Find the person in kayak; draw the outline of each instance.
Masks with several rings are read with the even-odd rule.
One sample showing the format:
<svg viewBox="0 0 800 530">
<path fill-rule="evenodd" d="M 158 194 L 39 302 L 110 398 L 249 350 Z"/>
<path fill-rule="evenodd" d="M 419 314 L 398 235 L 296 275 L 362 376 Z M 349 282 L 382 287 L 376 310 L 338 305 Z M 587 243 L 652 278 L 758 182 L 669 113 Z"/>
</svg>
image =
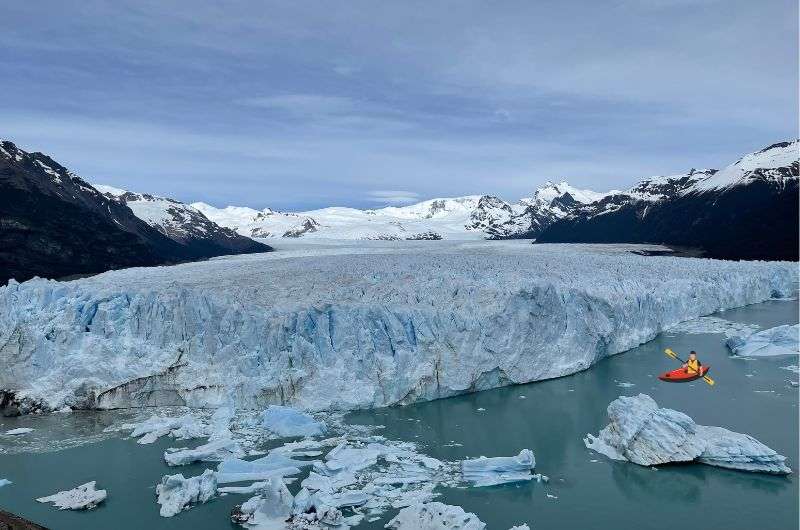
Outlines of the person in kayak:
<svg viewBox="0 0 800 530">
<path fill-rule="evenodd" d="M 687 362 L 682 365 L 687 373 L 695 373 L 699 374 L 702 366 L 700 362 L 697 358 L 697 355 L 695 351 L 691 351 L 688 358 Z"/>
</svg>

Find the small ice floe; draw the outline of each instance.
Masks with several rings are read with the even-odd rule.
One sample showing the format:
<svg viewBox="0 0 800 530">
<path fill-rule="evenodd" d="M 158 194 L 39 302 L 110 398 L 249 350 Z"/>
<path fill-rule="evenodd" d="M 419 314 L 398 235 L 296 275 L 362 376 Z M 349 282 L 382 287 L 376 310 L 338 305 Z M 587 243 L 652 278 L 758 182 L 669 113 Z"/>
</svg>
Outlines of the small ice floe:
<svg viewBox="0 0 800 530">
<path fill-rule="evenodd" d="M 461 447 L 464 445 L 463 444 L 455 442 L 456 441 L 452 440 L 445 444 L 442 444 L 442 447 Z"/>
<path fill-rule="evenodd" d="M 557 499 L 559 498 L 555 495 L 549 494 L 550 493 L 546 494 L 546 497 L 550 499 Z"/>
<path fill-rule="evenodd" d="M 364 516 L 360 513 L 346 518 L 339 508 L 347 506 L 359 506 L 366 503 L 367 495 L 356 492 L 348 494 L 350 498 L 343 500 L 336 506 L 322 502 L 317 495 L 313 495 L 303 487 L 294 498 L 280 478 L 272 478 L 267 481 L 259 494 L 234 508 L 231 517 L 233 521 L 249 528 L 274 529 L 296 528 L 300 529 L 325 528 L 336 528 L 344 530 L 362 521 Z"/>
<path fill-rule="evenodd" d="M 205 470 L 202 475 L 186 478 L 182 474 L 166 475 L 162 478 L 161 483 L 156 486 L 157 503 L 161 505 L 159 514 L 163 517 L 171 517 L 189 508 L 194 504 L 204 503 L 211 499 L 217 492 L 217 480 L 216 473 L 211 470 Z"/>
<path fill-rule="evenodd" d="M 317 461 L 309 460 L 300 460 L 292 458 L 293 454 L 284 454 L 278 450 L 273 450 L 263 457 L 250 461 L 234 458 L 225 459 L 217 466 L 218 478 L 219 483 L 229 483 L 247 481 L 261 481 L 275 477 L 282 477 L 300 474 L 301 468 L 314 465 Z"/>
<path fill-rule="evenodd" d="M 95 507 L 107 498 L 107 490 L 96 490 L 96 481 L 92 481 L 81 485 L 73 489 L 59 492 L 50 496 L 37 498 L 36 500 L 41 503 L 50 503 L 62 510 L 68 509 L 73 510 L 87 510 Z"/>
<path fill-rule="evenodd" d="M 264 427 L 269 431 L 280 437 L 306 437 L 319 436 L 325 433 L 327 427 L 324 422 L 314 420 L 312 416 L 289 407 L 274 405 L 268 407 L 263 413 L 262 417 Z"/>
<path fill-rule="evenodd" d="M 391 520 L 384 527 L 391 530 L 437 530 L 445 528 L 455 530 L 484 530 L 487 526 L 474 513 L 466 512 L 460 507 L 449 505 L 439 502 L 428 502 L 409 506 L 404 508 Z"/>
<path fill-rule="evenodd" d="M 623 381 L 616 381 L 617 383 L 616 387 L 625 388 L 630 388 L 636 386 L 634 383 Z"/>
<path fill-rule="evenodd" d="M 477 411 L 481 412 L 486 410 L 485 408 L 481 407 L 480 407 L 476 409 Z"/>
<path fill-rule="evenodd" d="M 735 322 L 712 316 L 705 316 L 679 323 L 667 329 L 667 334 L 675 334 L 679 333 L 692 334 L 723 334 L 729 337 L 737 335 L 748 335 L 760 329 L 759 326 L 752 324 Z"/>
<path fill-rule="evenodd" d="M 781 369 L 786 370 L 792 372 L 796 374 L 800 374 L 800 367 L 797 365 L 786 365 L 788 366 L 781 367 Z"/>
<path fill-rule="evenodd" d="M 294 501 L 293 497 L 281 479 L 273 478 L 266 482 L 259 495 L 253 497 L 234 509 L 231 516 L 234 521 L 249 527 L 261 528 L 272 529 L 287 528 L 286 522 L 292 514 L 292 509 Z"/>
<path fill-rule="evenodd" d="M 800 355 L 800 324 L 779 326 L 748 335 L 741 335 L 733 336 L 726 341 L 726 345 L 733 354 L 744 357 L 758 357 L 792 355 Z"/>
<path fill-rule="evenodd" d="M 164 454 L 164 459 L 167 464 L 171 466 L 177 466 L 184 465 L 196 462 L 213 462 L 222 461 L 231 458 L 236 458 L 244 456 L 244 451 L 237 442 L 229 438 L 227 439 L 220 439 L 211 441 L 194 449 L 178 449 L 170 448 Z"/>
<path fill-rule="evenodd" d="M 26 434 L 31 432 L 35 429 L 29 428 L 14 428 L 16 429 L 12 429 L 5 432 L 4 435 L 9 436 L 17 436 Z"/>
<path fill-rule="evenodd" d="M 131 437 L 138 438 L 137 443 L 142 444 L 150 444 L 154 442 L 162 436 L 169 435 L 178 439 L 188 439 L 209 436 L 208 427 L 202 423 L 193 414 L 187 414 L 179 417 L 169 417 L 154 415 L 143 422 L 124 424 L 116 429 L 131 430 Z"/>
<path fill-rule="evenodd" d="M 532 471 L 535 467 L 535 459 L 531 450 L 524 449 L 515 457 L 501 457 L 487 458 L 482 456 L 478 459 L 464 460 L 461 464 L 463 479 L 477 487 L 489 486 L 520 481 L 528 481 L 533 478 Z"/>
<path fill-rule="evenodd" d="M 695 462 L 738 470 L 779 474 L 790 474 L 791 470 L 786 463 L 786 458 L 750 436 L 730 431 L 724 428 L 698 425 L 688 416 L 672 409 L 662 408 L 648 395 L 640 394 L 636 396 L 622 396 L 612 402 L 607 409 L 610 424 L 600 431 L 598 436 L 588 435 L 584 440 L 586 447 L 613 459 L 632 462 L 644 466 L 650 466 L 675 462 Z"/>
<path fill-rule="evenodd" d="M 526 399 L 526 396 L 525 395 L 521 395 L 517 397 L 519 397 L 519 399 Z"/>
<path fill-rule="evenodd" d="M 745 373 L 745 377 L 752 378 L 750 377 L 754 377 L 754 374 L 750 373 L 746 374 Z"/>
<path fill-rule="evenodd" d="M 12 481 L 11 481 L 7 479 L 0 479 L 0 487 L 1 487 L 12 484 Z"/>
</svg>

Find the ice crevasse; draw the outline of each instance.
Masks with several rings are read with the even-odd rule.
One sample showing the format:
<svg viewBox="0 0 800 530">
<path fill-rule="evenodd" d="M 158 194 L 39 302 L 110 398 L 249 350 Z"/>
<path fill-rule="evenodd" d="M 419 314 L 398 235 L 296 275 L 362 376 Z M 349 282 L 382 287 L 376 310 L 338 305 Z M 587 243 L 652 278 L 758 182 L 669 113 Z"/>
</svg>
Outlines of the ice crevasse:
<svg viewBox="0 0 800 530">
<path fill-rule="evenodd" d="M 36 279 L 0 288 L 0 402 L 21 412 L 75 408 L 106 408 L 176 405 L 212 408 L 231 401 L 238 407 L 261 408 L 277 403 L 311 411 L 378 407 L 446 397 L 468 392 L 562 376 L 585 369 L 601 359 L 639 345 L 680 321 L 793 293 L 798 278 L 795 265 L 788 263 L 741 262 L 642 256 L 590 246 L 532 245 L 493 243 L 376 253 L 296 256 L 255 255 L 174 266 L 120 270 L 66 283 Z"/>
</svg>

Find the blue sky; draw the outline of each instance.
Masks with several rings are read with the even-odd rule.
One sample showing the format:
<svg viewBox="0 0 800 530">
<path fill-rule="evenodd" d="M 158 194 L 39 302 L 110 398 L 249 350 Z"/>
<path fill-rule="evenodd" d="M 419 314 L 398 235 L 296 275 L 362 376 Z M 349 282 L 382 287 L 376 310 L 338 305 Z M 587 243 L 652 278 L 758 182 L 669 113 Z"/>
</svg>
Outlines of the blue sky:
<svg viewBox="0 0 800 530">
<path fill-rule="evenodd" d="M 338 205 L 373 207 L 439 196 L 492 193 L 512 201 L 527 195 L 546 180 L 562 180 L 599 190 L 626 187 L 641 176 L 680 173 L 692 167 L 719 167 L 768 144 L 797 136 L 798 17 L 796 0 L 686 0 L 534 1 L 279 2 L 87 1 L 77 2 L 46 1 L 5 3 L 0 41 L 3 87 L 0 102 L 0 135 L 27 149 L 44 151 L 91 181 L 193 201 L 291 209 Z"/>
</svg>

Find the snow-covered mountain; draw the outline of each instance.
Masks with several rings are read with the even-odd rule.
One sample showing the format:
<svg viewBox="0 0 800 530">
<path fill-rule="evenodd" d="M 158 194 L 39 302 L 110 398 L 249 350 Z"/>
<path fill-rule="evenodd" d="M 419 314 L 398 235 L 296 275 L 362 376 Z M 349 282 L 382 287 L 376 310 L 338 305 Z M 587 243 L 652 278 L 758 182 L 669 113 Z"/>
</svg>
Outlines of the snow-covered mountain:
<svg viewBox="0 0 800 530">
<path fill-rule="evenodd" d="M 205 203 L 192 203 L 193 207 L 202 212 L 211 220 L 249 237 L 299 237 L 329 239 L 383 239 L 396 240 L 435 239 L 496 239 L 520 237 L 534 237 L 554 220 L 562 218 L 577 207 L 604 196 L 605 194 L 575 188 L 564 182 L 557 184 L 548 182 L 531 197 L 512 204 L 492 195 L 475 195 L 452 198 L 437 198 L 406 206 L 364 210 L 344 207 L 332 207 L 296 213 L 232 206 L 217 208 Z"/>
<path fill-rule="evenodd" d="M 268 246 L 249 240 L 248 245 L 236 250 L 180 241 L 142 220 L 123 202 L 110 198 L 48 156 L 37 152 L 26 152 L 9 141 L 0 141 L 0 265 L 0 283 L 12 278 L 22 281 L 37 275 L 52 278 L 93 273 L 124 267 L 157 265 L 232 253 L 270 250 Z"/>
<path fill-rule="evenodd" d="M 748 155 L 719 171 L 712 169 L 692 170 L 685 174 L 644 179 L 628 190 L 609 194 L 599 200 L 580 206 L 547 228 L 537 239 L 541 242 L 659 243 L 698 248 L 710 257 L 741 259 L 798 259 L 798 151 L 800 143 L 796 140 L 774 144 Z"/>
<path fill-rule="evenodd" d="M 126 205 L 139 218 L 169 238 L 189 247 L 206 249 L 213 255 L 253 251 L 264 251 L 263 245 L 241 235 L 229 228 L 220 226 L 206 217 L 202 212 L 192 206 L 180 202 L 174 199 L 133 192 L 106 185 L 95 184 L 93 187 L 110 199 Z"/>
</svg>

